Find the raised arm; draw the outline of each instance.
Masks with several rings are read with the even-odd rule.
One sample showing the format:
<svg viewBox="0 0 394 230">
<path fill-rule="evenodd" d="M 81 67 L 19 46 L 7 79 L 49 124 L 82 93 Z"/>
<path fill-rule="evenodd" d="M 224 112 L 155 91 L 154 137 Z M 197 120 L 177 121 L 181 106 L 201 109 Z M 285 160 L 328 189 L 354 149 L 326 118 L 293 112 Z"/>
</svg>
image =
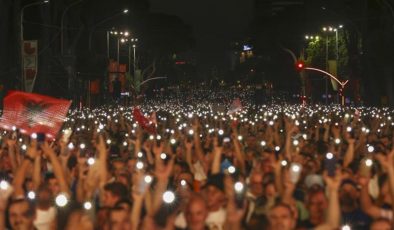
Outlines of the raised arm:
<svg viewBox="0 0 394 230">
<path fill-rule="evenodd" d="M 45 142 L 41 145 L 41 149 L 42 149 L 44 153 L 50 161 L 52 165 L 54 174 L 57 179 L 59 183 L 61 192 L 68 194 L 70 194 L 69 187 L 66 182 L 65 175 L 63 171 L 60 163 L 53 149 L 49 146 L 47 142 Z"/>
<path fill-rule="evenodd" d="M 14 192 L 13 197 L 15 198 L 19 198 L 24 196 L 25 194 L 25 190 L 24 192 L 23 186 L 28 168 L 32 165 L 37 157 L 37 153 L 36 146 L 35 142 L 32 142 L 31 146 L 28 149 L 25 157 L 21 165 L 18 169 L 15 175 L 15 177 L 13 183 L 15 191 Z"/>
<path fill-rule="evenodd" d="M 346 168 L 347 168 L 352 161 L 353 161 L 354 157 L 354 146 L 355 140 L 353 139 L 349 139 L 347 140 L 348 144 L 348 147 L 344 157 L 343 163 L 343 167 Z"/>
<path fill-rule="evenodd" d="M 339 227 L 340 223 L 340 211 L 339 198 L 338 191 L 342 180 L 342 176 L 340 170 L 337 170 L 336 173 L 335 177 L 329 177 L 326 171 L 323 176 L 327 186 L 328 194 L 328 198 L 329 202 L 328 207 L 326 220 L 326 224 L 330 226 L 331 229 L 336 229 Z"/>
<path fill-rule="evenodd" d="M 373 203 L 371 198 L 369 194 L 368 187 L 370 179 L 366 177 L 361 177 L 358 179 L 358 183 L 361 187 L 360 196 L 360 202 L 362 211 L 368 215 L 373 218 L 377 218 L 380 217 L 380 208 Z"/>
</svg>

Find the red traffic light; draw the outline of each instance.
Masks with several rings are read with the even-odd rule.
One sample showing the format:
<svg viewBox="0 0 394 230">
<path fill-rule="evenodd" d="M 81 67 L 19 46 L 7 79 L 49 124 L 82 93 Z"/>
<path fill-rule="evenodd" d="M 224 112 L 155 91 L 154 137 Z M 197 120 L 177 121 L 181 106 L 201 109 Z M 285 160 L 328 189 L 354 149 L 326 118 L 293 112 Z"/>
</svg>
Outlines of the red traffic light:
<svg viewBox="0 0 394 230">
<path fill-rule="evenodd" d="M 305 63 L 302 61 L 298 61 L 296 62 L 296 66 L 295 66 L 297 71 L 302 71 L 305 67 Z"/>
</svg>

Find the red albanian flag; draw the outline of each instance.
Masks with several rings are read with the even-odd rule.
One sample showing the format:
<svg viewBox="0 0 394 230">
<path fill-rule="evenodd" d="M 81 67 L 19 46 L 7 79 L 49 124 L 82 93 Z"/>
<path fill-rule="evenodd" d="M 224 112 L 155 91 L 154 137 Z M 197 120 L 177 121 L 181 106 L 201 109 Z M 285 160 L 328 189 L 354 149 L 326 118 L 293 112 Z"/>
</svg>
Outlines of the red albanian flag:
<svg viewBox="0 0 394 230">
<path fill-rule="evenodd" d="M 152 121 L 152 120 L 145 117 L 142 113 L 139 108 L 135 107 L 133 110 L 133 114 L 134 120 L 136 120 L 141 127 L 148 132 L 152 134 L 154 134 L 156 133 L 156 129 L 155 125 Z"/>
<path fill-rule="evenodd" d="M 13 126 L 19 129 L 21 133 L 29 135 L 33 133 L 45 133 L 48 138 L 55 138 L 63 123 L 72 101 L 58 99 L 42 95 L 22 92 L 18 91 L 10 91 L 4 100 L 4 106 L 3 115 L 0 122 L 0 127 L 7 130 L 11 130 Z"/>
</svg>

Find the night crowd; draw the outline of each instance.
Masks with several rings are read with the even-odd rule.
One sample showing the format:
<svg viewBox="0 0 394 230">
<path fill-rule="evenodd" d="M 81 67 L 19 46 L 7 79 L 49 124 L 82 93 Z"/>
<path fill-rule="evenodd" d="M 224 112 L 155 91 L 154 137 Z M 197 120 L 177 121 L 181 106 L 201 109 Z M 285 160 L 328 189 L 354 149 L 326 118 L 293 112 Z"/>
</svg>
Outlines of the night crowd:
<svg viewBox="0 0 394 230">
<path fill-rule="evenodd" d="M 76 109 L 70 111 L 56 140 L 45 139 L 40 134 L 22 135 L 17 130 L 1 131 L 0 190 L 0 229 L 65 229 L 69 230 L 116 229 L 236 230 L 243 229 L 296 230 L 310 229 L 337 230 L 386 230 L 393 229 L 394 172 L 393 111 L 387 108 L 363 107 L 350 107 L 311 105 L 307 106 L 286 104 L 282 101 L 268 105 L 256 105 L 247 89 L 226 91 L 196 90 L 187 92 L 163 94 L 145 101 L 137 107 L 103 106 L 93 109 Z M 143 118 L 135 118 L 136 109 L 142 111 Z"/>
</svg>

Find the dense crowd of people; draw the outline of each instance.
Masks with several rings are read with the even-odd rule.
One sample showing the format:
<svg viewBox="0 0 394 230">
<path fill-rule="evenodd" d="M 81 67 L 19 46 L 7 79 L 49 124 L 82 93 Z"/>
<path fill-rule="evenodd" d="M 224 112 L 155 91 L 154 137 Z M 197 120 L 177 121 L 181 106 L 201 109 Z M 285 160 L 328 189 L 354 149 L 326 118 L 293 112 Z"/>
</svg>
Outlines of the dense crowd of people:
<svg viewBox="0 0 394 230">
<path fill-rule="evenodd" d="M 57 140 L 45 140 L 38 134 L 27 136 L 21 135 L 17 130 L 1 131 L 0 192 L 0 229 L 87 229 L 142 229 L 229 230 L 248 229 L 293 230 L 297 229 L 390 230 L 393 225 L 394 178 L 393 111 L 387 108 L 323 106 L 317 105 L 305 106 L 280 103 L 269 105 L 256 105 L 247 89 L 229 91 L 192 90 L 188 92 L 162 94 L 145 102 L 138 107 L 149 122 L 143 125 L 135 115 L 136 107 L 104 106 L 91 110 L 87 109 L 70 111 Z M 231 103 L 237 97 L 243 105 Z"/>
</svg>

